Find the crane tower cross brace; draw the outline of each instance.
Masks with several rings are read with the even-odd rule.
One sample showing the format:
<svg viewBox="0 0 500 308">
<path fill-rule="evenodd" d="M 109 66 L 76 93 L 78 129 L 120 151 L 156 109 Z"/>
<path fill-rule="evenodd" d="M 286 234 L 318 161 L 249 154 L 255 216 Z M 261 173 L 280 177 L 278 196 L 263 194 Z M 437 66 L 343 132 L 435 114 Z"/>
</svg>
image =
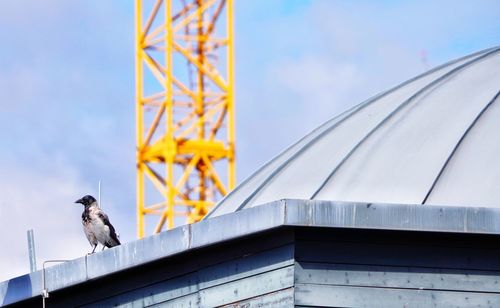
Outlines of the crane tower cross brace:
<svg viewBox="0 0 500 308">
<path fill-rule="evenodd" d="M 233 0 L 158 0 L 154 1 L 136 0 L 135 5 L 136 32 L 136 92 L 137 158 L 137 232 L 139 239 L 145 235 L 147 222 L 156 217 L 153 232 L 160 232 L 164 227 L 171 228 L 183 218 L 189 223 L 200 220 L 220 197 L 224 196 L 235 185 L 235 161 L 233 49 Z"/>
</svg>

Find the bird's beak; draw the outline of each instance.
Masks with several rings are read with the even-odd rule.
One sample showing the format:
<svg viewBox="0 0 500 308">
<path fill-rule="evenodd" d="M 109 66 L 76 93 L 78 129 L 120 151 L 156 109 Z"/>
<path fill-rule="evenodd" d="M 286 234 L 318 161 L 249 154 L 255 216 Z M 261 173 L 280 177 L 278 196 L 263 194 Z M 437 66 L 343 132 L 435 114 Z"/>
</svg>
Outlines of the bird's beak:
<svg viewBox="0 0 500 308">
<path fill-rule="evenodd" d="M 81 199 L 79 199 L 74 202 L 77 203 L 83 204 L 83 200 Z"/>
</svg>

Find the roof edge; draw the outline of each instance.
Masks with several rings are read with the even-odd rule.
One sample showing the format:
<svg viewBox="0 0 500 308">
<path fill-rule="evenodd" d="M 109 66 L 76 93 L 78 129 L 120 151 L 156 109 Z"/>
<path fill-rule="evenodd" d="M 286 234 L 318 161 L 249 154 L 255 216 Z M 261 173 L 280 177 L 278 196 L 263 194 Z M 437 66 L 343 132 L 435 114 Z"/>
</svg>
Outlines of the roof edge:
<svg viewBox="0 0 500 308">
<path fill-rule="evenodd" d="M 103 277 L 161 259 L 231 240 L 244 237 L 283 226 L 296 226 L 392 230 L 426 232 L 437 232 L 487 234 L 500 235 L 500 208 L 491 208 L 397 204 L 388 204 L 284 199 L 248 209 L 215 217 L 190 225 L 183 226 L 106 250 L 45 269 L 46 288 L 51 292 Z M 42 290 L 42 272 L 38 271 L 5 281 L 0 283 L 0 306 L 22 301 L 40 295 Z"/>
</svg>

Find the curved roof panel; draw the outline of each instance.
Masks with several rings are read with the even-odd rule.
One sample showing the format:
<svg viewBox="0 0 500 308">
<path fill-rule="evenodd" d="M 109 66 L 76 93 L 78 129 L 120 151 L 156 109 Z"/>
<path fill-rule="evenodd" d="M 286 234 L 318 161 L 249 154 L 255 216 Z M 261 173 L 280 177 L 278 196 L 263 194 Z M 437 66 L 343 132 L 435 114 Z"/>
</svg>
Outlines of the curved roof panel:
<svg viewBox="0 0 500 308">
<path fill-rule="evenodd" d="M 212 217 L 280 199 L 287 198 L 369 202 L 500 207 L 500 88 L 500 47 L 494 47 L 447 63 L 380 94 L 341 114 L 322 125 L 263 166 L 224 198 L 206 217 Z"/>
</svg>

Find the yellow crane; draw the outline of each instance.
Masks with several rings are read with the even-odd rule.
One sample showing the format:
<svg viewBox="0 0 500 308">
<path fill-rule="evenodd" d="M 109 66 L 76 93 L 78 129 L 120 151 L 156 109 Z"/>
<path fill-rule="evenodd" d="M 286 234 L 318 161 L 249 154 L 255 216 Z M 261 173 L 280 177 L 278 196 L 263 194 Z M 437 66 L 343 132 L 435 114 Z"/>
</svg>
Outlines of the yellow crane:
<svg viewBox="0 0 500 308">
<path fill-rule="evenodd" d="M 153 1 L 135 0 L 136 76 L 137 174 L 137 235 L 141 239 L 149 229 L 156 233 L 165 228 L 169 229 L 180 223 L 190 223 L 200 220 L 214 204 L 219 199 L 235 186 L 235 128 L 233 54 L 233 0 L 159 0 Z M 152 221 L 154 228 L 147 229 L 147 223 Z"/>
</svg>

